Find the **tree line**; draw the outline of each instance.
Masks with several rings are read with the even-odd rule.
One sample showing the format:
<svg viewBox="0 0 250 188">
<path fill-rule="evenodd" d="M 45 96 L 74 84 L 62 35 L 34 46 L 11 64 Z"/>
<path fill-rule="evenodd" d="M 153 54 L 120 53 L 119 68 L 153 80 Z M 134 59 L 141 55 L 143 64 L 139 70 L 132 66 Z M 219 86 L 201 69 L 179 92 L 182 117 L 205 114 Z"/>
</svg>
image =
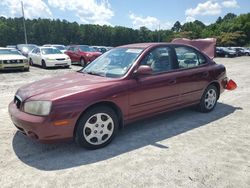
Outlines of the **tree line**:
<svg viewBox="0 0 250 188">
<path fill-rule="evenodd" d="M 40 45 L 47 44 L 63 44 L 65 45 L 74 44 L 102 45 L 107 46 L 116 46 L 130 43 L 145 42 L 169 42 L 175 38 L 187 38 L 192 39 L 212 37 L 217 38 L 217 45 L 222 46 L 250 46 L 250 13 L 246 14 L 242 14 L 238 16 L 232 13 L 229 13 L 223 17 L 219 17 L 216 22 L 209 25 L 206 25 L 198 20 L 182 24 L 178 21 L 174 24 L 172 28 L 168 30 L 159 30 L 152 31 L 145 27 L 141 27 L 140 29 L 135 29 L 118 26 L 113 26 L 115 27 L 104 25 L 104 26 L 88 24 L 79 24 L 75 22 L 69 22 L 65 20 L 37 19 L 27 19 L 25 20 L 27 31 L 28 44 L 29 43 Z M 23 22 L 22 18 L 8 18 L 0 17 L 0 46 L 5 46 L 7 45 L 24 43 Z"/>
</svg>

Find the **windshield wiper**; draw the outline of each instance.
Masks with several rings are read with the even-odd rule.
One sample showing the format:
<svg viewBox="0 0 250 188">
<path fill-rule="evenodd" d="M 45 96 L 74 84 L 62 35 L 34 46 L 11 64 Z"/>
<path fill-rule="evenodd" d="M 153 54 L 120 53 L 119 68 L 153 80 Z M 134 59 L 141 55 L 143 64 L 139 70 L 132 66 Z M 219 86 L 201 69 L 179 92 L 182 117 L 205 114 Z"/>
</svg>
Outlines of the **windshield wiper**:
<svg viewBox="0 0 250 188">
<path fill-rule="evenodd" d="M 104 77 L 105 76 L 101 74 L 93 71 L 83 71 L 88 74 L 93 75 Z"/>
</svg>

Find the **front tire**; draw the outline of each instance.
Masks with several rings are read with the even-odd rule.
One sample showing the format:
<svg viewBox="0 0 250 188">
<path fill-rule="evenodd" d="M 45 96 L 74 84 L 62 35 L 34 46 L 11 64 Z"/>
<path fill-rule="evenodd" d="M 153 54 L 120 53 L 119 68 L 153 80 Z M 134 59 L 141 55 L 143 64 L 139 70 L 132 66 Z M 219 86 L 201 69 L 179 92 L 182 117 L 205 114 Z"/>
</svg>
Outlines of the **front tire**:
<svg viewBox="0 0 250 188">
<path fill-rule="evenodd" d="M 218 97 L 218 91 L 217 87 L 213 86 L 215 85 L 211 85 L 209 86 L 208 86 L 206 90 L 204 92 L 202 97 L 200 101 L 199 107 L 199 111 L 206 113 L 212 111 L 215 107 L 217 103 Z"/>
<path fill-rule="evenodd" d="M 83 67 L 85 67 L 87 63 L 86 62 L 84 58 L 82 57 L 80 60 L 80 65 Z"/>
<path fill-rule="evenodd" d="M 75 139 L 76 142 L 81 146 L 85 148 L 92 149 L 96 149 L 104 147 L 112 141 L 116 134 L 118 129 L 118 120 L 117 116 L 114 111 L 110 108 L 105 106 L 98 106 L 89 110 L 81 116 L 76 126 Z"/>
<path fill-rule="evenodd" d="M 41 64 L 42 62 L 42 68 L 45 69 L 47 68 L 47 66 L 44 60 L 42 60 Z"/>
<path fill-rule="evenodd" d="M 33 61 L 30 57 L 29 62 L 30 66 L 33 66 Z"/>
</svg>

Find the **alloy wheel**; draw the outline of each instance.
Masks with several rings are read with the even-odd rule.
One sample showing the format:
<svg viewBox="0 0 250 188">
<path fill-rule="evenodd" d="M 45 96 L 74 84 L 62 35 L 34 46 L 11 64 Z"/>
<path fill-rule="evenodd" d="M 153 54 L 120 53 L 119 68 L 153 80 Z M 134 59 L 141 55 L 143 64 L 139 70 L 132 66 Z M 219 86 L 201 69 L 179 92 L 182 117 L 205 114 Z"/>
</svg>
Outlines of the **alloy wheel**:
<svg viewBox="0 0 250 188">
<path fill-rule="evenodd" d="M 216 103 L 217 98 L 217 94 L 215 90 L 211 88 L 211 89 L 208 90 L 205 96 L 205 107 L 210 110 L 211 109 L 213 108 Z"/>
</svg>

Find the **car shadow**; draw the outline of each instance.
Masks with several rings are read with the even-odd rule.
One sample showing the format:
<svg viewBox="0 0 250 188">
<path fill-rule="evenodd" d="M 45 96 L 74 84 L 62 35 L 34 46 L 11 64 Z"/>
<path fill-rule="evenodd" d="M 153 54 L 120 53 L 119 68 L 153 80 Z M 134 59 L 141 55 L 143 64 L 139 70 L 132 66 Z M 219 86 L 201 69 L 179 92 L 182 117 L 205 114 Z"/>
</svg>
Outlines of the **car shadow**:
<svg viewBox="0 0 250 188">
<path fill-rule="evenodd" d="M 31 65 L 33 67 L 40 68 L 44 70 L 50 70 L 63 69 L 73 69 L 70 67 L 58 66 L 50 67 L 46 67 L 45 69 L 40 65 L 35 64 Z"/>
<path fill-rule="evenodd" d="M 112 143 L 105 147 L 97 150 L 88 150 L 81 148 L 72 142 L 66 143 L 48 145 L 39 143 L 25 136 L 18 132 L 15 134 L 12 142 L 13 148 L 17 156 L 23 163 L 41 170 L 48 171 L 64 169 L 95 163 L 118 156 L 124 153 L 128 152 L 150 145 L 163 149 L 168 149 L 168 146 L 156 143 L 186 132 L 206 125 L 211 122 L 216 121 L 235 112 L 237 110 L 242 110 L 242 108 L 236 107 L 221 103 L 218 103 L 214 111 L 207 113 L 201 113 L 189 109 L 185 109 L 163 114 L 140 121 L 129 124 L 121 131 L 119 133 L 116 138 Z"/>
<path fill-rule="evenodd" d="M 10 70 L 0 70 L 0 74 L 3 74 L 1 73 L 5 74 L 18 73 L 28 73 L 29 71 L 21 69 L 14 69 Z"/>
</svg>

